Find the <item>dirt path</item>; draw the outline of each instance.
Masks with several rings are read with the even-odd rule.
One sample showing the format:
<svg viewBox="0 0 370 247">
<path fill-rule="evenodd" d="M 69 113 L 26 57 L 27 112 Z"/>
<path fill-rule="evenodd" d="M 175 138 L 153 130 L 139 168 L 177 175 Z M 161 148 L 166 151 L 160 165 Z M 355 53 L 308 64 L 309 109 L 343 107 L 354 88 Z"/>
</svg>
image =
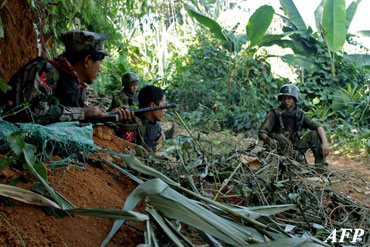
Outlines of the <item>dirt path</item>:
<svg viewBox="0 0 370 247">
<path fill-rule="evenodd" d="M 329 162 L 331 168 L 335 171 L 335 176 L 333 180 L 334 185 L 336 189 L 347 194 L 353 198 L 357 200 L 370 207 L 370 163 L 363 161 L 358 158 L 354 157 L 353 158 L 340 155 L 336 154 L 330 154 L 327 158 L 328 164 Z M 308 153 L 307 158 L 310 163 L 313 163 L 314 159 L 312 153 Z"/>
</svg>

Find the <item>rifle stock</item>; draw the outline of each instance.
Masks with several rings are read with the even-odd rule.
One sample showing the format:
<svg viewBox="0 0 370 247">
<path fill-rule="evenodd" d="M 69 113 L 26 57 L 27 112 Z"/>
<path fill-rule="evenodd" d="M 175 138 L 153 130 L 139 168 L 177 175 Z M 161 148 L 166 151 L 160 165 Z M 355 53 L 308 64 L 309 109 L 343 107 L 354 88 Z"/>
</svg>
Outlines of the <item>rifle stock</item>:
<svg viewBox="0 0 370 247">
<path fill-rule="evenodd" d="M 90 117 L 80 121 L 80 122 L 89 123 L 95 123 L 114 122 L 118 122 L 119 120 L 119 114 L 115 112 L 108 112 L 106 116 L 96 117 Z M 169 104 L 169 105 L 150 107 L 141 108 L 134 110 L 129 110 L 131 111 L 135 113 L 135 114 L 140 113 L 151 111 L 160 110 L 164 109 L 175 108 L 177 107 L 176 104 Z"/>
</svg>

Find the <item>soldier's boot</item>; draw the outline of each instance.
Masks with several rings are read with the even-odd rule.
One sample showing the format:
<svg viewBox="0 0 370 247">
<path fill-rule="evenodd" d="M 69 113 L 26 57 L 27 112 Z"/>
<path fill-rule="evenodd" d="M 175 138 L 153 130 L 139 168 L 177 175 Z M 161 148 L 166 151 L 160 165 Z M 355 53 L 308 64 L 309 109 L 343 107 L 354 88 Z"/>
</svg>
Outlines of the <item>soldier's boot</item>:
<svg viewBox="0 0 370 247">
<path fill-rule="evenodd" d="M 170 129 L 164 132 L 166 140 L 167 139 L 172 139 L 174 136 L 176 128 L 176 123 L 173 123 Z"/>
</svg>

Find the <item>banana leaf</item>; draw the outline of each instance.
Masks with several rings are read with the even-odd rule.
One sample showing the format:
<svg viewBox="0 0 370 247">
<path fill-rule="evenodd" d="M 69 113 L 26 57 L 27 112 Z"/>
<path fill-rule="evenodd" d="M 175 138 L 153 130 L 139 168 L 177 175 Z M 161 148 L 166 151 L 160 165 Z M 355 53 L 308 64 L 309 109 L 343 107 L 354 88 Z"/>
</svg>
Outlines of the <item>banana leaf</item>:
<svg viewBox="0 0 370 247">
<path fill-rule="evenodd" d="M 75 209 L 65 210 L 72 213 L 80 214 L 78 215 L 97 217 L 103 218 L 120 219 L 130 220 L 137 221 L 144 221 L 149 220 L 148 216 L 137 212 L 131 211 L 116 210 L 112 209 L 98 208 L 77 208 Z"/>
<path fill-rule="evenodd" d="M 366 37 L 370 37 L 370 30 L 363 30 L 355 32 L 361 36 Z"/>
<path fill-rule="evenodd" d="M 283 205 L 273 205 L 269 206 L 249 207 L 243 207 L 239 206 L 235 207 L 234 205 L 230 206 L 232 209 L 240 213 L 241 214 L 253 219 L 257 219 L 262 216 L 269 216 L 277 214 L 297 207 L 296 206 L 295 204 L 285 204 Z"/>
<path fill-rule="evenodd" d="M 328 245 L 322 242 L 309 238 L 289 238 L 285 239 L 282 239 L 269 242 L 262 243 L 249 245 L 249 247 L 288 247 L 286 246 L 293 247 L 319 247 L 323 246 L 330 247 L 330 245 Z"/>
<path fill-rule="evenodd" d="M 206 26 L 215 36 L 217 38 L 224 41 L 228 41 L 227 37 L 224 35 L 222 27 L 214 20 L 197 11 L 190 6 L 189 5 L 185 5 L 187 6 L 186 9 L 190 16 L 194 17 L 198 22 Z"/>
<path fill-rule="evenodd" d="M 349 27 L 352 21 L 357 9 L 358 5 L 361 1 L 362 0 L 354 0 L 347 9 L 346 12 L 346 32 L 348 32 Z"/>
<path fill-rule="evenodd" d="M 252 238 L 257 242 L 261 242 L 251 234 L 237 227 L 228 220 L 224 219 L 210 211 L 200 206 L 194 201 L 185 197 L 176 191 L 168 187 L 159 194 L 157 195 L 148 195 L 149 203 L 166 217 L 178 220 L 199 230 L 207 233 L 227 243 L 237 246 L 242 246 L 247 244 L 246 239 L 250 240 Z M 157 183 L 163 183 L 161 180 L 155 179 Z"/>
<path fill-rule="evenodd" d="M 160 226 L 165 233 L 172 241 L 176 246 L 180 247 L 193 246 L 188 244 L 184 245 L 181 240 L 181 239 L 176 236 L 176 235 L 172 230 L 166 223 L 164 219 L 155 209 L 150 209 L 150 207 L 147 211 L 152 217 Z"/>
<path fill-rule="evenodd" d="M 313 70 L 317 69 L 317 67 L 312 59 L 308 58 L 307 57 L 295 54 L 290 54 L 282 56 L 281 55 L 281 59 L 285 62 L 293 66 L 300 66 L 308 70 Z"/>
<path fill-rule="evenodd" d="M 43 206 L 48 206 L 60 209 L 59 205 L 52 201 L 38 194 L 31 191 L 27 190 L 14 186 L 12 186 L 4 184 L 0 184 L 0 195 L 3 196 L 7 197 L 30 204 L 34 205 Z"/>
<path fill-rule="evenodd" d="M 241 227 L 230 221 L 219 216 L 199 205 L 194 201 L 187 198 L 170 187 L 160 179 L 152 179 L 140 185 L 130 194 L 125 203 L 123 209 L 130 210 L 134 208 L 140 200 L 146 197 L 150 205 L 166 217 L 178 220 L 192 226 L 197 229 L 205 232 L 227 243 L 239 246 L 245 245 L 247 244 L 246 240 L 256 242 L 261 242 L 260 235 L 255 235 L 255 232 L 249 232 L 247 228 Z M 102 244 L 102 247 L 106 245 L 122 225 L 124 221 L 116 221 L 107 237 Z"/>
<path fill-rule="evenodd" d="M 347 55 L 343 55 L 344 58 L 357 63 L 360 67 L 366 66 L 370 66 L 370 55 L 368 54 L 349 54 Z"/>
<path fill-rule="evenodd" d="M 284 11 L 288 16 L 291 21 L 295 26 L 297 30 L 306 32 L 308 31 L 306 25 L 304 21 L 292 0 L 280 0 L 280 3 L 283 8 Z"/>
<path fill-rule="evenodd" d="M 330 50 L 335 53 L 341 49 L 345 41 L 347 32 L 346 29 L 346 15 L 345 0 L 327 0 L 324 6 L 322 24 L 324 32 L 324 38 L 329 49 Z"/>
<path fill-rule="evenodd" d="M 131 168 L 141 173 L 155 177 L 159 178 L 165 182 L 171 185 L 176 186 L 180 186 L 179 184 L 161 173 L 150 167 L 145 165 L 134 156 L 133 155 L 123 154 L 110 151 L 112 152 L 106 152 L 112 154 L 118 157 L 123 161 Z"/>
<path fill-rule="evenodd" d="M 264 6 L 259 7 L 252 15 L 250 18 L 246 27 L 246 30 L 247 36 L 250 41 L 250 46 L 249 44 L 250 49 L 252 47 L 261 41 L 264 35 L 271 23 L 274 14 L 274 10 L 271 6 L 267 5 L 262 5 Z"/>
<path fill-rule="evenodd" d="M 59 205 L 52 201 L 38 194 L 28 190 L 14 186 L 4 184 L 0 184 L 0 195 L 2 196 L 11 198 L 29 204 L 41 206 L 52 207 L 57 209 L 61 209 Z M 150 218 L 146 215 L 131 211 L 126 211 L 110 209 L 98 208 L 77 208 L 73 209 L 65 210 L 68 212 L 87 216 L 117 219 L 124 219 L 138 221 L 142 221 L 147 220 Z"/>
<path fill-rule="evenodd" d="M 317 30 L 321 30 L 322 22 L 322 18 L 324 5 L 326 0 L 322 0 L 316 9 L 315 9 L 314 13 L 315 17 L 315 21 L 317 29 Z"/>
</svg>

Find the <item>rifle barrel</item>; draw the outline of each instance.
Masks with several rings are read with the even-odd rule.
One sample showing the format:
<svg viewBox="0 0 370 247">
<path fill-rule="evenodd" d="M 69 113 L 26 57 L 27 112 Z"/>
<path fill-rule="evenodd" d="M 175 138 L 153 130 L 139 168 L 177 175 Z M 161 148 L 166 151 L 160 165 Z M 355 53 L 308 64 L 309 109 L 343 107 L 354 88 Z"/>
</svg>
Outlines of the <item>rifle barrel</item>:
<svg viewBox="0 0 370 247">
<path fill-rule="evenodd" d="M 96 117 L 90 117 L 80 121 L 80 122 L 93 123 L 113 122 L 118 122 L 119 120 L 119 114 L 116 112 L 108 112 L 106 116 Z M 170 104 L 168 105 L 161 106 L 149 107 L 142 108 L 135 110 L 129 110 L 132 111 L 135 113 L 140 113 L 145 112 L 158 110 L 172 108 L 176 108 L 176 104 Z"/>
<path fill-rule="evenodd" d="M 135 110 L 131 110 L 135 113 L 140 113 L 150 111 L 165 109 L 172 108 L 176 108 L 176 104 L 170 104 L 168 105 L 160 106 L 150 107 L 140 108 Z"/>
</svg>

